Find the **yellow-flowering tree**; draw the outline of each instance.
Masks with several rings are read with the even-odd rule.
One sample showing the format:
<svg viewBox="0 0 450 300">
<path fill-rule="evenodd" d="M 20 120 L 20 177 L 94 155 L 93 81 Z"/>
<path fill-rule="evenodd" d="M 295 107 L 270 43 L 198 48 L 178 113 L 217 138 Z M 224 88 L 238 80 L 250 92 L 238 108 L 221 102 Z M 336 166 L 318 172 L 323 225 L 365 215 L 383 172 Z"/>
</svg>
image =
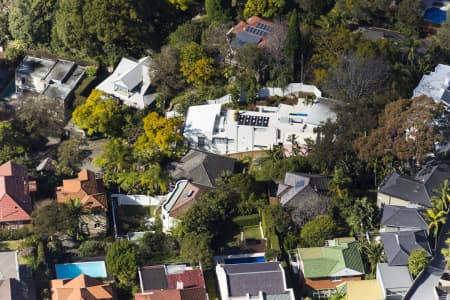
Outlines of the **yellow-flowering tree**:
<svg viewBox="0 0 450 300">
<path fill-rule="evenodd" d="M 150 112 L 143 120 L 144 133 L 138 139 L 135 145 L 135 150 L 143 154 L 152 156 L 158 154 L 162 154 L 169 157 L 176 155 L 184 151 L 184 148 L 180 145 L 184 139 L 180 132 L 181 126 L 181 120 L 176 118 L 169 119 L 159 115 L 155 112 Z"/>
<path fill-rule="evenodd" d="M 117 136 L 121 129 L 122 119 L 121 109 L 116 100 L 107 96 L 102 92 L 98 90 L 93 90 L 85 103 L 77 107 L 72 114 L 72 122 L 80 128 L 87 131 L 87 135 L 100 134 L 104 134 L 108 136 Z"/>
<path fill-rule="evenodd" d="M 192 84 L 196 86 L 202 86 L 208 82 L 214 75 L 215 72 L 214 67 L 214 59 L 207 56 L 200 45 L 194 42 L 190 42 L 181 49 L 180 58 L 180 69 L 181 73 L 185 76 L 187 83 Z"/>
<path fill-rule="evenodd" d="M 173 5 L 178 9 L 184 11 L 188 9 L 188 7 L 192 2 L 192 0 L 169 0 L 169 3 Z"/>
</svg>

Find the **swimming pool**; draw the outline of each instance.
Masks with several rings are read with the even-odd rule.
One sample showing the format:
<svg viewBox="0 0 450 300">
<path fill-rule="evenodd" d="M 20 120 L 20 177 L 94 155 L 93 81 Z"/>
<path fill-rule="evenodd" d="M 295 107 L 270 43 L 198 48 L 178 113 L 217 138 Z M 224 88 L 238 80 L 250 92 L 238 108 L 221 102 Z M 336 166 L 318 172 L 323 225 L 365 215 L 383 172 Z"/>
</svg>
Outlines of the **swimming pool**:
<svg viewBox="0 0 450 300">
<path fill-rule="evenodd" d="M 98 278 L 106 278 L 107 274 L 105 265 L 104 261 L 95 261 L 91 262 L 72 263 L 62 264 L 56 264 L 55 266 L 57 279 L 63 279 L 67 278 L 69 279 L 74 278 L 82 274 L 87 275 L 91 277 Z"/>
<path fill-rule="evenodd" d="M 446 20 L 446 11 L 439 9 L 441 8 L 434 7 L 432 7 L 426 10 L 423 18 L 425 20 L 435 24 L 441 24 L 445 22 Z"/>
<path fill-rule="evenodd" d="M 262 256 L 255 256 L 253 257 L 242 257 L 234 258 L 224 259 L 224 263 L 227 264 L 236 264 L 247 263 L 266 262 L 265 258 Z"/>
</svg>

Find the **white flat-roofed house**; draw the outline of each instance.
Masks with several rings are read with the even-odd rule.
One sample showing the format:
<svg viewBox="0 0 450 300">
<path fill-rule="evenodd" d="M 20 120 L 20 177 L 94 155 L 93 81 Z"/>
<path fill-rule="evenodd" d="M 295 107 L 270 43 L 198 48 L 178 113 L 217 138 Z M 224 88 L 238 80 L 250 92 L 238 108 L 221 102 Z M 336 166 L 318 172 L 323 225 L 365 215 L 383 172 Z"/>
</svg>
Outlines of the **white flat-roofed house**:
<svg viewBox="0 0 450 300">
<path fill-rule="evenodd" d="M 303 98 L 295 105 L 280 104 L 278 107 L 258 106 L 256 111 L 242 111 L 230 109 L 228 110 L 222 109 L 221 104 L 211 104 L 191 106 L 188 111 L 185 124 L 184 135 L 191 147 L 220 154 L 227 154 L 263 150 L 267 150 L 276 145 L 283 145 L 288 151 L 292 145 L 289 141 L 290 135 L 295 135 L 298 144 L 304 146 L 309 138 L 315 140 L 317 135 L 315 129 L 328 119 L 335 120 L 336 116 L 332 109 L 333 104 L 327 100 L 317 100 L 309 104 L 304 103 Z"/>
<path fill-rule="evenodd" d="M 122 58 L 112 74 L 96 87 L 96 89 L 100 90 L 121 100 L 125 105 L 134 107 L 138 109 L 142 109 L 153 102 L 155 99 L 156 94 L 150 92 L 151 88 L 150 69 L 151 60 L 150 57 L 145 57 L 137 60 L 126 58 Z"/>
<path fill-rule="evenodd" d="M 442 103 L 448 107 L 450 106 L 450 66 L 448 65 L 438 64 L 433 72 L 424 75 L 418 85 L 413 92 L 413 97 L 426 96 L 432 98 L 436 102 Z"/>
</svg>

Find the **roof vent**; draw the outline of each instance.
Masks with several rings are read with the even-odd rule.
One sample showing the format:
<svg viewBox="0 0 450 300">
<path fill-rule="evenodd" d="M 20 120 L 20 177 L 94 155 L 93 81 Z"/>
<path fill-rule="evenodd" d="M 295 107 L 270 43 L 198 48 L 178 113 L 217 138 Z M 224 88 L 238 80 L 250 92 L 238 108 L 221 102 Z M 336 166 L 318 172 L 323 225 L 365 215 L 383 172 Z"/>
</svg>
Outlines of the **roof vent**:
<svg viewBox="0 0 450 300">
<path fill-rule="evenodd" d="M 183 289 L 183 285 L 184 286 L 182 281 L 177 281 L 177 289 L 179 290 Z"/>
</svg>

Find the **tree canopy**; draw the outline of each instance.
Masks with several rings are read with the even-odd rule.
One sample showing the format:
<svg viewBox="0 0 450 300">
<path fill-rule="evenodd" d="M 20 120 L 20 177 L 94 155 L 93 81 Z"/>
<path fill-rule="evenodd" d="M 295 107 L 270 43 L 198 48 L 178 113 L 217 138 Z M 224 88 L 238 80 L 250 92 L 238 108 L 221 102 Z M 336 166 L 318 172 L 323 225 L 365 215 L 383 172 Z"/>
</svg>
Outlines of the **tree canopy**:
<svg viewBox="0 0 450 300">
<path fill-rule="evenodd" d="M 301 230 L 300 238 L 300 242 L 303 247 L 321 247 L 325 245 L 325 241 L 333 238 L 337 229 L 337 225 L 331 216 L 327 215 L 322 215 L 306 223 Z"/>
<path fill-rule="evenodd" d="M 117 279 L 119 286 L 124 287 L 130 287 L 136 285 L 137 267 L 137 248 L 135 244 L 127 240 L 119 240 L 110 245 L 107 251 L 106 258 L 106 262 L 107 268 L 109 273 Z"/>
</svg>

